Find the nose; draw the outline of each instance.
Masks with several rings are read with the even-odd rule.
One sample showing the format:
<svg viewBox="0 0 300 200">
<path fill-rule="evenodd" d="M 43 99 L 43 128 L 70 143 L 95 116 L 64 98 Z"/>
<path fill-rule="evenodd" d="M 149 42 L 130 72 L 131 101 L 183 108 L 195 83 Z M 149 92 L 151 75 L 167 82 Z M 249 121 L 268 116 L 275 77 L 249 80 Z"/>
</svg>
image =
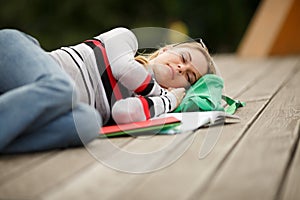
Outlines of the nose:
<svg viewBox="0 0 300 200">
<path fill-rule="evenodd" d="M 178 64 L 177 67 L 177 71 L 181 74 L 183 74 L 188 68 L 188 66 L 183 64 Z"/>
</svg>

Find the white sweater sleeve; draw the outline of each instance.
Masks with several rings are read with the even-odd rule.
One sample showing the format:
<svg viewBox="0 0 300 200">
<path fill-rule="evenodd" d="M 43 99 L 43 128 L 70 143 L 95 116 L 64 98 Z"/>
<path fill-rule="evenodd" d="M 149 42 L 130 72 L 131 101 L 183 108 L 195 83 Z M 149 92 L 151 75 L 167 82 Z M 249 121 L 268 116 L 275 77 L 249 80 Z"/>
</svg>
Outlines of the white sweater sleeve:
<svg viewBox="0 0 300 200">
<path fill-rule="evenodd" d="M 159 116 L 160 114 L 172 111 L 176 108 L 176 97 L 171 93 L 169 92 L 165 95 L 150 97 L 132 97 L 120 100 L 115 103 L 112 109 L 112 116 L 114 120 L 117 124 L 128 123 L 145 120 L 149 119 L 153 117 Z"/>
<path fill-rule="evenodd" d="M 163 89 L 158 85 L 156 81 L 152 79 L 148 71 L 139 62 L 135 61 L 134 57 L 137 51 L 138 47 L 137 39 L 133 33 L 129 30 L 125 28 L 116 28 L 104 33 L 97 37 L 104 43 L 109 62 L 110 62 L 112 73 L 116 80 L 120 81 L 125 87 L 132 91 L 144 96 L 153 96 L 160 95 Z"/>
</svg>

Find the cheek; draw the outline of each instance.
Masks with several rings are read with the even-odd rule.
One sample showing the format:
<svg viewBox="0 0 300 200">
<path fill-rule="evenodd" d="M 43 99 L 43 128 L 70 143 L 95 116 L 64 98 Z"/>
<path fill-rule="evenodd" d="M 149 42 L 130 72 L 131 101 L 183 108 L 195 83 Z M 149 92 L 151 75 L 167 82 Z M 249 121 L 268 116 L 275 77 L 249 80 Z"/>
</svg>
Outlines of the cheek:
<svg viewBox="0 0 300 200">
<path fill-rule="evenodd" d="M 158 64 L 157 63 L 153 69 L 154 74 L 155 78 L 155 79 L 158 83 L 159 84 L 163 86 L 166 86 L 167 80 L 166 82 L 167 77 L 168 77 L 166 72 L 162 66 Z"/>
<path fill-rule="evenodd" d="M 158 55 L 155 60 L 156 63 L 161 63 L 162 64 L 168 62 L 168 56 L 165 55 L 165 53 Z"/>
<path fill-rule="evenodd" d="M 184 88 L 188 86 L 189 84 L 186 80 L 186 79 L 182 77 L 174 80 L 175 83 L 174 83 L 178 89 L 180 87 L 184 87 Z"/>
<path fill-rule="evenodd" d="M 186 88 L 190 86 L 189 82 L 183 77 L 182 76 L 178 76 L 178 77 L 171 81 L 170 84 L 171 86 L 169 87 L 179 88 L 184 87 L 182 88 Z"/>
<path fill-rule="evenodd" d="M 155 58 L 155 62 L 160 63 L 174 63 L 178 62 L 179 58 L 178 56 L 173 53 L 171 53 L 167 51 L 165 52 L 164 52 L 160 54 Z"/>
</svg>

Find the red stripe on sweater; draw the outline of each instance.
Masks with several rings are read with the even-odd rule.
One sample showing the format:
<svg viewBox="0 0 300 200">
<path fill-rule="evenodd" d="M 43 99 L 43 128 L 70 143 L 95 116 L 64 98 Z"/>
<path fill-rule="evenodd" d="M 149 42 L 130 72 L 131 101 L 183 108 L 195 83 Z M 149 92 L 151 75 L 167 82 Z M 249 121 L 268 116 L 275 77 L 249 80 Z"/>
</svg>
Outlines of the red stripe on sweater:
<svg viewBox="0 0 300 200">
<path fill-rule="evenodd" d="M 116 100 L 118 100 L 122 99 L 122 95 L 118 86 L 116 80 L 113 76 L 109 61 L 108 60 L 108 59 L 105 48 L 102 46 L 101 42 L 100 42 L 96 40 L 89 40 L 91 41 L 98 47 L 99 47 L 103 55 L 104 59 L 104 60 L 106 67 L 107 72 L 111 86 L 112 86 L 113 92 L 116 98 Z"/>
<path fill-rule="evenodd" d="M 144 113 L 147 121 L 147 119 L 150 119 L 150 113 L 149 106 L 147 100 L 143 97 L 139 97 L 140 100 L 143 106 Z"/>
<path fill-rule="evenodd" d="M 150 83 L 151 79 L 151 75 L 149 74 L 144 81 L 140 86 L 141 87 L 138 87 L 135 91 L 135 93 L 140 93 L 144 90 L 145 90 L 149 83 Z"/>
</svg>

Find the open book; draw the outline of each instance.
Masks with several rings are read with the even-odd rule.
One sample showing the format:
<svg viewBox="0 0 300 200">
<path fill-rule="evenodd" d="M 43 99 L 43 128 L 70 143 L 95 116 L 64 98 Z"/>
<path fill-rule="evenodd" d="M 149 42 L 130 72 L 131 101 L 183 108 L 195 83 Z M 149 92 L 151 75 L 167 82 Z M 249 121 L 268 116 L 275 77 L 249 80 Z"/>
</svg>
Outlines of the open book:
<svg viewBox="0 0 300 200">
<path fill-rule="evenodd" d="M 193 131 L 201 127 L 221 124 L 226 123 L 236 123 L 240 121 L 239 117 L 235 115 L 231 115 L 221 111 L 209 111 L 207 112 L 190 112 L 174 113 L 170 113 L 164 114 L 160 116 L 149 120 L 127 124 L 115 125 L 109 126 L 105 126 L 100 129 L 100 135 L 108 137 L 114 136 L 129 135 L 137 136 L 137 135 L 153 133 L 158 134 L 174 134 L 181 133 L 189 131 Z"/>
<path fill-rule="evenodd" d="M 156 118 L 173 117 L 175 117 L 181 121 L 181 125 L 171 128 L 167 128 L 160 131 L 160 134 L 174 134 L 181 133 L 189 131 L 193 131 L 200 128 L 200 127 L 204 127 L 216 125 L 232 123 L 236 123 L 240 122 L 240 118 L 236 115 L 232 115 L 225 112 L 219 111 L 208 111 L 204 112 L 191 112 L 171 113 L 167 113 L 162 115 Z"/>
</svg>

